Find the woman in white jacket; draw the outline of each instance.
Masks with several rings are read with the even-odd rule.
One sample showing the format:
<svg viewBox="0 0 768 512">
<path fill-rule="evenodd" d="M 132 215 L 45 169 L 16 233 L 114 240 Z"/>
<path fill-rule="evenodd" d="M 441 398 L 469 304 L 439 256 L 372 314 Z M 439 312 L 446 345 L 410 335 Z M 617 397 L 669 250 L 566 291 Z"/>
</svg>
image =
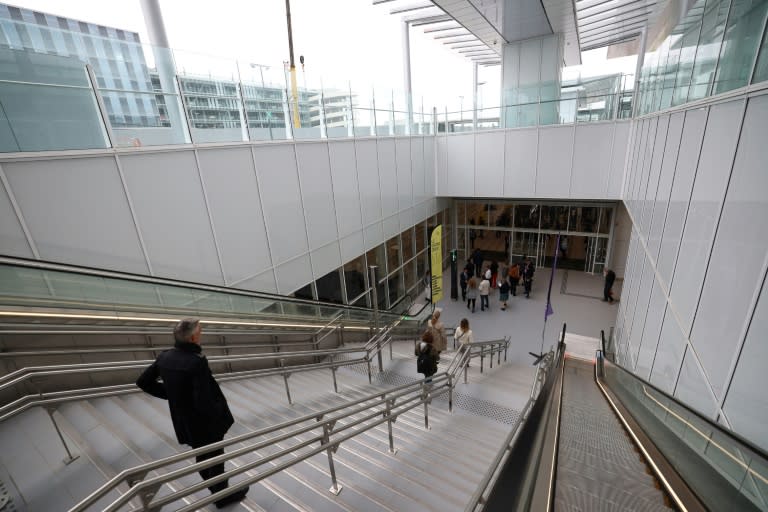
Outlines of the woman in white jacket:
<svg viewBox="0 0 768 512">
<path fill-rule="evenodd" d="M 473 334 L 469 327 L 469 321 L 465 318 L 460 321 L 460 325 L 456 329 L 454 335 L 454 339 L 460 342 L 460 346 L 459 351 L 462 352 L 470 349 L 470 344 L 474 342 Z"/>
</svg>

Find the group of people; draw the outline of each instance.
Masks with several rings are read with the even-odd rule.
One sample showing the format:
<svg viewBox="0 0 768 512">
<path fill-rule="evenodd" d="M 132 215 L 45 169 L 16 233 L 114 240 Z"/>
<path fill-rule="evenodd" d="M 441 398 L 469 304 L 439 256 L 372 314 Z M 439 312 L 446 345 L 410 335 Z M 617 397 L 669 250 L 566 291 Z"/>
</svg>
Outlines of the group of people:
<svg viewBox="0 0 768 512">
<path fill-rule="evenodd" d="M 440 357 L 441 352 L 447 350 L 447 337 L 445 333 L 445 328 L 440 318 L 441 312 L 437 309 L 427 323 L 427 327 L 421 337 L 421 341 L 417 345 L 416 349 L 417 363 L 417 371 L 425 376 L 429 381 L 436 372 Z M 469 345 L 474 342 L 473 335 L 467 319 L 463 318 L 454 333 L 454 339 L 460 343 L 459 351 L 465 351 Z"/>
<path fill-rule="evenodd" d="M 476 300 L 479 295 L 481 311 L 490 308 L 489 299 L 492 290 L 499 288 L 499 299 L 502 311 L 507 308 L 510 292 L 512 296 L 517 296 L 517 287 L 522 282 L 525 298 L 530 298 L 535 267 L 529 257 L 525 258 L 520 262 L 515 262 L 508 268 L 494 261 L 484 267 L 484 271 L 474 274 L 476 266 L 473 260 L 478 251 L 477 250 L 467 262 L 460 276 L 460 285 L 462 292 L 462 300 L 467 302 L 467 307 L 473 314 L 476 306 Z"/>
</svg>

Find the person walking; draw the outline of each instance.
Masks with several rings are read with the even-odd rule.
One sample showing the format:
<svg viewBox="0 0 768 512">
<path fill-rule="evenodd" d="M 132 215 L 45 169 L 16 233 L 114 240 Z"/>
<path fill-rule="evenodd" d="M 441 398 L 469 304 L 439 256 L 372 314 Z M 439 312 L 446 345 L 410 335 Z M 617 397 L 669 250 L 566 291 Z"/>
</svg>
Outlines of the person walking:
<svg viewBox="0 0 768 512">
<path fill-rule="evenodd" d="M 534 272 L 534 268 L 532 263 L 530 259 L 526 261 L 521 273 L 526 297 L 526 298 L 530 298 L 530 295 L 532 287 L 532 283 Z"/>
<path fill-rule="evenodd" d="M 480 283 L 478 287 L 480 297 L 481 305 L 481 311 L 483 311 L 487 308 L 490 309 L 489 304 L 489 296 L 491 287 L 490 284 L 490 280 L 488 277 L 484 277 Z"/>
<path fill-rule="evenodd" d="M 484 259 L 482 254 L 479 248 L 476 248 L 472 255 L 472 259 L 475 266 L 476 277 L 481 277 L 482 266 Z"/>
<path fill-rule="evenodd" d="M 143 391 L 155 397 L 168 401 L 172 421 L 178 443 L 198 448 L 223 440 L 224 435 L 233 424 L 234 420 L 225 397 L 213 376 L 201 348 L 202 329 L 198 318 L 184 318 L 176 325 L 173 332 L 175 340 L 174 348 L 161 353 L 154 362 L 141 374 L 136 383 Z M 221 508 L 244 499 L 248 491 L 247 486 L 229 495 L 216 501 L 216 507 Z M 225 473 L 224 462 L 199 470 L 204 481 Z M 221 448 L 203 453 L 195 457 L 198 463 L 223 454 L 225 450 Z M 228 488 L 228 481 L 224 480 L 208 487 L 212 494 Z"/>
<path fill-rule="evenodd" d="M 498 286 L 499 286 L 499 300 L 501 304 L 501 309 L 502 311 L 506 310 L 510 289 L 510 284 L 507 276 L 502 276 L 500 279 Z"/>
<path fill-rule="evenodd" d="M 478 293 L 478 282 L 476 277 L 471 277 L 468 282 L 467 291 L 467 307 L 469 310 L 471 305 L 471 312 L 474 313 L 475 309 L 476 301 Z"/>
<path fill-rule="evenodd" d="M 440 353 L 447 349 L 447 338 L 444 331 L 445 329 L 443 324 L 440 320 L 441 313 L 440 309 L 436 309 L 433 314 L 431 319 L 427 323 L 428 329 L 432 331 L 433 345 L 437 353 L 438 362 L 440 359 Z"/>
<path fill-rule="evenodd" d="M 473 333 L 470 328 L 468 320 L 464 318 L 460 320 L 460 325 L 456 329 L 454 335 L 454 339 L 460 342 L 459 352 L 461 353 L 470 349 L 470 345 L 474 342 Z"/>
<path fill-rule="evenodd" d="M 606 301 L 610 303 L 614 302 L 612 287 L 616 279 L 616 275 L 614 271 L 610 269 L 604 269 L 604 276 L 605 280 L 604 287 L 604 296 L 603 301 Z"/>
<path fill-rule="evenodd" d="M 520 277 L 520 265 L 516 262 L 513 263 L 508 272 L 509 279 L 510 283 L 510 288 L 512 296 L 516 296 L 516 290 L 519 283 Z"/>
<path fill-rule="evenodd" d="M 426 382 L 431 382 L 431 378 L 437 371 L 437 365 L 438 361 L 437 352 L 433 345 L 433 332 L 428 328 L 422 335 L 422 339 L 417 348 L 417 372 L 423 374 Z"/>
<path fill-rule="evenodd" d="M 471 277 L 475 276 L 475 267 L 472 261 L 471 257 L 469 258 L 468 258 L 465 266 L 467 270 L 469 277 Z"/>
<path fill-rule="evenodd" d="M 462 301 L 466 301 L 467 284 L 471 274 L 469 272 L 468 268 L 465 266 L 460 275 L 460 284 L 462 296 Z"/>
<path fill-rule="evenodd" d="M 491 277 L 491 288 L 495 288 L 497 284 L 499 265 L 497 261 L 493 260 L 490 265 Z"/>
</svg>

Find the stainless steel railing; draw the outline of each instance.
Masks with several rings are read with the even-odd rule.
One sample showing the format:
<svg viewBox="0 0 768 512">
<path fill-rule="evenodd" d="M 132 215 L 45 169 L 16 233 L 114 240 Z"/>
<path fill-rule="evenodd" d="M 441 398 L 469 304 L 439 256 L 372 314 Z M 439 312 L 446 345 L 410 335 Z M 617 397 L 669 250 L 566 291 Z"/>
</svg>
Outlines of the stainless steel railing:
<svg viewBox="0 0 768 512">
<path fill-rule="evenodd" d="M 388 428 L 389 450 L 394 453 L 393 424 L 399 416 L 423 405 L 425 428 L 429 427 L 428 407 L 434 397 L 449 393 L 449 410 L 452 410 L 452 396 L 456 378 L 473 357 L 491 356 L 507 350 L 509 343 L 507 339 L 473 343 L 469 349 L 457 352 L 444 371 L 431 378 L 370 394 L 358 399 L 273 426 L 247 433 L 200 448 L 124 470 L 72 508 L 70 512 L 84 511 L 117 487 L 127 483 L 131 489 L 107 506 L 103 511 L 115 511 L 137 498 L 145 510 L 158 510 L 163 506 L 189 496 L 213 484 L 238 475 L 245 475 L 244 479 L 229 488 L 183 506 L 179 511 L 192 511 L 225 497 L 246 485 L 250 485 L 323 452 L 327 452 L 332 493 L 337 494 L 343 489 L 336 477 L 333 456 L 340 444 L 370 429 L 386 423 Z M 217 477 L 189 486 L 175 485 L 177 489 L 158 498 L 158 492 L 162 485 L 216 464 L 260 451 L 269 446 L 271 450 L 253 462 L 247 462 Z M 231 451 L 199 463 L 185 465 L 181 468 L 163 474 L 149 475 L 179 462 L 188 460 L 200 454 L 220 448 L 235 448 Z M 274 451 L 276 443 L 290 440 L 299 436 L 305 437 L 294 445 Z M 366 345 L 380 352 L 383 345 L 381 341 L 374 338 Z M 378 338 L 387 338 L 383 331 Z M 259 470 L 269 463 L 271 467 Z M 266 440 L 258 439 L 270 435 Z M 311 448 L 317 442 L 319 446 Z"/>
</svg>

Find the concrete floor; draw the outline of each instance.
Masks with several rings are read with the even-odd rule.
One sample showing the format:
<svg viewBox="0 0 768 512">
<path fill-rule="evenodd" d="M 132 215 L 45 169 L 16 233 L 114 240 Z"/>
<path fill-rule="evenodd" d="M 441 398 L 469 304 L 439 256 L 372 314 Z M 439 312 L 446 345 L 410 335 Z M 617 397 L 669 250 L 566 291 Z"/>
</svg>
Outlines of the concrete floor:
<svg viewBox="0 0 768 512">
<path fill-rule="evenodd" d="M 448 327 L 455 327 L 463 317 L 468 319 L 476 341 L 482 341 L 510 336 L 512 341 L 507 361 L 528 364 L 533 360 L 528 353 L 546 351 L 557 342 L 564 322 L 567 326 L 567 332 L 591 338 L 599 338 L 601 329 L 605 330 L 606 336 L 615 323 L 617 311 L 617 303 L 610 304 L 602 302 L 603 276 L 574 271 L 556 270 L 552 287 L 551 301 L 554 314 L 549 316 L 545 324 L 544 315 L 551 268 L 541 268 L 536 271 L 530 299 L 526 299 L 519 285 L 517 297 L 511 295 L 506 311 L 501 310 L 498 290 L 493 290 L 490 297 L 490 310 L 480 312 L 479 297 L 475 311 L 471 313 L 460 299 L 460 289 L 458 301 L 450 299 L 450 281 L 448 273 L 444 273 L 444 298 L 436 306 L 442 309 L 442 321 Z M 614 287 L 614 297 L 619 297 L 622 283 L 618 281 Z"/>
</svg>

